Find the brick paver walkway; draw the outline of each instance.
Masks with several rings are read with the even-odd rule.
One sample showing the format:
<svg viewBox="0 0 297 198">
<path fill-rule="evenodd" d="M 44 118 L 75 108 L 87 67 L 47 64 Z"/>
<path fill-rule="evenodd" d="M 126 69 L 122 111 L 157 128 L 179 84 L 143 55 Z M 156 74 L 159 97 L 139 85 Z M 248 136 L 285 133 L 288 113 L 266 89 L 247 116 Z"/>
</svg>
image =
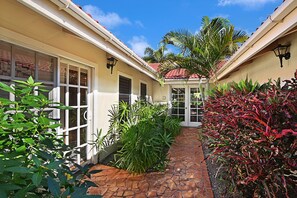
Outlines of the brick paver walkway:
<svg viewBox="0 0 297 198">
<path fill-rule="evenodd" d="M 204 158 L 200 142 L 198 141 L 197 134 L 197 128 L 183 128 L 181 134 L 176 139 L 169 151 L 169 155 L 170 161 L 168 167 L 165 172 L 161 173 L 156 172 L 137 175 L 130 174 L 126 171 L 98 164 L 92 168 L 95 169 L 104 170 L 103 171 L 92 176 L 92 181 L 96 183 L 98 187 L 93 187 L 89 189 L 89 193 L 94 195 L 99 194 L 103 195 L 104 198 L 113 197 L 133 197 L 137 198 L 154 197 L 173 197 L 182 198 L 191 197 L 204 198 L 202 197 L 212 198 L 213 194 L 207 170 L 206 163 L 202 162 Z"/>
</svg>

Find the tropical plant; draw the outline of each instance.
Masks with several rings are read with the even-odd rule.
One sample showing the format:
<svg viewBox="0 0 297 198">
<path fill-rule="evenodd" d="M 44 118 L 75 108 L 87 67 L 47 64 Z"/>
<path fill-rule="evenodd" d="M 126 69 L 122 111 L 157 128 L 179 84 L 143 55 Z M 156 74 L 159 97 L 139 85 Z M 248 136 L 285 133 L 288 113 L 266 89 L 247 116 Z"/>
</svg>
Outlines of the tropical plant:
<svg viewBox="0 0 297 198">
<path fill-rule="evenodd" d="M 151 49 L 153 48 L 148 47 L 145 49 L 144 54 L 145 56 L 143 58 L 146 62 L 151 63 L 160 63 L 165 61 L 167 57 L 171 55 L 171 53 L 166 53 L 167 49 L 165 45 L 161 45 L 157 50 Z"/>
<path fill-rule="evenodd" d="M 57 135 L 56 129 L 60 125 L 54 120 L 48 117 L 55 109 L 70 109 L 62 105 L 49 100 L 42 94 L 46 92 L 41 83 L 35 82 L 31 77 L 26 81 L 15 81 L 15 86 L 9 86 L 0 82 L 0 89 L 15 95 L 16 101 L 11 101 L 0 97 L 0 193 L 0 197 L 56 197 L 74 197 L 93 197 L 86 194 L 88 187 L 96 185 L 88 180 L 91 173 L 88 173 L 89 165 L 83 166 L 74 163 L 72 159 L 73 154 L 80 153 L 75 150 L 70 150 L 69 146 L 65 145 L 63 139 Z"/>
<path fill-rule="evenodd" d="M 160 69 L 163 74 L 175 68 L 185 68 L 191 74 L 199 74 L 208 78 L 214 73 L 219 62 L 231 56 L 240 45 L 242 43 L 248 38 L 245 32 L 239 30 L 235 30 L 233 25 L 227 19 L 220 17 L 215 18 L 211 20 L 205 16 L 202 20 L 202 28 L 196 33 L 192 33 L 186 30 L 174 31 L 168 32 L 163 38 L 162 42 L 166 45 L 170 44 L 174 46 L 180 51 L 176 56 L 170 56 Z"/>
<path fill-rule="evenodd" d="M 294 197 L 296 193 L 297 146 L 297 79 L 292 79 L 291 81 L 287 80 L 285 86 L 280 87 L 280 80 L 275 83 L 270 82 L 262 85 L 248 80 L 244 80 L 238 83 L 232 83 L 228 88 L 220 89 L 216 88 L 210 96 L 205 105 L 205 110 L 203 122 L 203 133 L 212 152 L 210 156 L 215 162 L 222 164 L 221 174 L 226 181 L 237 190 L 240 196 L 247 197 Z"/>
<path fill-rule="evenodd" d="M 131 172 L 140 173 L 155 170 L 161 170 L 165 168 L 167 160 L 166 158 L 168 150 L 175 137 L 180 133 L 180 122 L 177 118 L 172 118 L 167 115 L 167 108 L 163 105 L 153 105 L 147 102 L 140 101 L 133 104 L 127 108 L 127 104 L 123 103 L 120 103 L 119 112 L 116 117 L 121 120 L 111 119 L 118 123 L 115 125 L 120 128 L 120 138 L 119 140 L 122 146 L 119 151 L 115 155 L 115 164 L 117 167 L 125 169 Z M 112 123 L 111 126 L 115 126 Z"/>
</svg>

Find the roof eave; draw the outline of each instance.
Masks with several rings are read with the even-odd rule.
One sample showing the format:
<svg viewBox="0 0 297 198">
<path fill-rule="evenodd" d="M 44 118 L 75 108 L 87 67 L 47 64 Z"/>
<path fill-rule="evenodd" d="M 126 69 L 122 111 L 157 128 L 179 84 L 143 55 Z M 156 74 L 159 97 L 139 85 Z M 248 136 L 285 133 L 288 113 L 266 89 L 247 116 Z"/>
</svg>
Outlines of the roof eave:
<svg viewBox="0 0 297 198">
<path fill-rule="evenodd" d="M 59 7 L 59 8 L 64 10 L 71 16 L 80 22 L 103 38 L 107 42 L 126 55 L 124 56 L 109 48 L 101 44 L 98 44 L 95 39 L 83 34 L 79 34 L 79 36 L 115 57 L 120 60 L 133 67 L 143 73 L 156 80 L 157 78 L 156 72 L 142 59 L 126 46 L 118 39 L 101 25 L 99 24 L 82 10 L 78 6 L 72 2 L 68 0 L 52 0 L 50 1 Z M 73 32 L 77 34 L 77 31 L 76 31 L 70 27 L 65 23 L 61 22 L 58 18 L 53 18 L 53 14 L 57 13 L 50 13 L 46 9 L 42 9 L 42 1 L 38 0 L 17 0 L 20 2 L 30 8 L 42 14 L 46 17 Z M 133 61 L 137 62 L 137 64 L 134 64 Z"/>
</svg>

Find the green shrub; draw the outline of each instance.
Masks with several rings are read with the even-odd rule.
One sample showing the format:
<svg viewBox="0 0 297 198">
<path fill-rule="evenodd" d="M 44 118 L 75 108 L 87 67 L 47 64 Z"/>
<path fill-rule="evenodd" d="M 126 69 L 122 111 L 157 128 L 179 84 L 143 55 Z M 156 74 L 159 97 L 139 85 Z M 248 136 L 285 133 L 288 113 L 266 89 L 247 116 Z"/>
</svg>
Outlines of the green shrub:
<svg viewBox="0 0 297 198">
<path fill-rule="evenodd" d="M 286 85 L 281 88 L 278 80 L 274 85 L 271 82 L 260 85 L 247 80 L 231 84 L 229 88 L 223 89 L 215 89 L 206 103 L 203 124 L 203 131 L 211 150 L 213 159 L 223 164 L 225 167 L 221 173 L 226 173 L 224 179 L 234 186 L 242 197 L 294 197 L 296 193 L 297 146 L 297 80 L 293 79 L 290 81 L 286 81 Z"/>
<path fill-rule="evenodd" d="M 0 82 L 0 89 L 6 91 L 15 95 L 16 101 L 11 101 L 0 97 L 0 196 L 1 198 L 10 197 L 60 197 L 67 198 L 70 194 L 72 198 L 79 197 L 93 197 L 86 195 L 88 187 L 94 185 L 92 182 L 87 181 L 89 166 L 82 167 L 74 163 L 71 158 L 72 153 L 69 147 L 64 144 L 63 139 L 58 137 L 55 129 L 60 125 L 48 117 L 56 108 L 63 109 L 67 109 L 66 107 L 48 100 L 42 93 L 46 91 L 42 87 L 41 83 L 36 82 L 30 77 L 26 82 L 22 81 L 15 81 L 15 86 L 11 87 Z M 70 170 L 70 166 L 78 171 L 75 173 Z"/>
<path fill-rule="evenodd" d="M 116 120 L 117 124 L 111 123 L 111 126 L 117 126 L 120 131 L 119 140 L 122 145 L 121 149 L 116 154 L 116 160 L 115 164 L 117 167 L 125 169 L 131 172 L 140 173 L 156 170 L 162 170 L 165 168 L 167 160 L 167 152 L 176 135 L 178 135 L 180 131 L 180 122 L 178 119 L 172 118 L 167 115 L 167 110 L 166 106 L 160 105 L 154 105 L 144 102 L 137 102 L 130 106 L 125 103 L 120 103 L 118 113 L 112 114 L 120 120 Z"/>
</svg>

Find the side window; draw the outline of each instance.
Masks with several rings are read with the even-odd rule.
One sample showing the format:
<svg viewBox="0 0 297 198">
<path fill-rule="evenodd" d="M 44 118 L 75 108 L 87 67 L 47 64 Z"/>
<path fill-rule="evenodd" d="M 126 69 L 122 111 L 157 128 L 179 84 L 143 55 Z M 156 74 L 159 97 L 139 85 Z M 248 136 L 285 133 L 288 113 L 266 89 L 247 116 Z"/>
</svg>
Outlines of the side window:
<svg viewBox="0 0 297 198">
<path fill-rule="evenodd" d="M 57 59 L 51 56 L 47 55 L 22 47 L 18 46 L 2 41 L 0 41 L 0 81 L 9 85 L 13 83 L 13 80 L 26 80 L 31 75 L 35 81 L 42 82 L 46 89 L 50 91 L 47 94 L 50 99 L 53 99 L 53 95 L 52 91 L 55 84 L 55 80 L 54 76 L 57 65 Z M 8 98 L 9 99 L 14 100 L 13 96 L 6 93 L 0 90 L 0 97 Z"/>
<path fill-rule="evenodd" d="M 11 45 L 8 44 L 0 41 L 0 80 L 1 82 L 9 85 L 11 80 L 11 64 L 12 57 L 11 52 Z M 0 97 L 4 98 L 9 99 L 9 93 L 0 90 Z"/>
<path fill-rule="evenodd" d="M 121 76 L 119 76 L 119 102 L 123 101 L 129 104 L 131 104 L 131 79 Z"/>
<path fill-rule="evenodd" d="M 147 100 L 147 85 L 144 83 L 140 83 L 140 100 L 148 101 Z"/>
</svg>

